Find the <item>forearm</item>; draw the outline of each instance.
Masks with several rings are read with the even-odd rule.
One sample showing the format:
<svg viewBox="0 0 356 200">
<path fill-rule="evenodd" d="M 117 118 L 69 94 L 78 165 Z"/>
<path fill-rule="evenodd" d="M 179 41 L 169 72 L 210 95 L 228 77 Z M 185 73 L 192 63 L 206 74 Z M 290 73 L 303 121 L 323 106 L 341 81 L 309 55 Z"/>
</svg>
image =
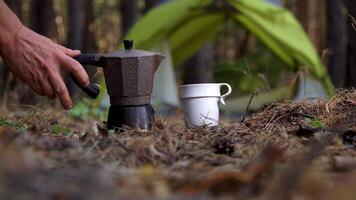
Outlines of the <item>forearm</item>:
<svg viewBox="0 0 356 200">
<path fill-rule="evenodd" d="M 11 41 L 19 30 L 20 30 L 23 25 L 22 24 L 15 14 L 10 10 L 4 2 L 3 0 L 0 0 L 0 53 Z"/>
</svg>

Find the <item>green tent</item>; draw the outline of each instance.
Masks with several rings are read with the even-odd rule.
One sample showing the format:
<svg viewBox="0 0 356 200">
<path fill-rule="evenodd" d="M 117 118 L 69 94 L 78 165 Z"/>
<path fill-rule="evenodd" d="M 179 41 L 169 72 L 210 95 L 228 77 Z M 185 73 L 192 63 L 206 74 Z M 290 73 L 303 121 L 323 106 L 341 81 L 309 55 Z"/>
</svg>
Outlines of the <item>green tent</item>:
<svg viewBox="0 0 356 200">
<path fill-rule="evenodd" d="M 333 95 L 334 89 L 325 67 L 322 63 L 316 51 L 308 37 L 301 26 L 292 14 L 287 10 L 283 8 L 275 6 L 263 0 L 175 0 L 163 4 L 152 10 L 144 16 L 135 24 L 126 37 L 135 40 L 134 48 L 147 49 L 154 48 L 157 44 L 168 40 L 171 48 L 174 63 L 179 64 L 186 60 L 207 42 L 212 39 L 228 20 L 232 20 L 240 24 L 252 33 L 256 35 L 260 40 L 288 66 L 292 68 L 306 68 L 315 77 L 321 80 L 329 95 Z"/>
</svg>

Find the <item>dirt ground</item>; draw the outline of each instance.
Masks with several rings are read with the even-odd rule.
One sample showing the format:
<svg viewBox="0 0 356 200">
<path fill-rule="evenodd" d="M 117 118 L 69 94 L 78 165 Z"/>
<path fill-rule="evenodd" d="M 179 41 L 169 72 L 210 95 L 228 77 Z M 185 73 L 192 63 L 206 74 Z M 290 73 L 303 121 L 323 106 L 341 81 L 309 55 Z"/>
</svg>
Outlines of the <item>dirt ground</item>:
<svg viewBox="0 0 356 200">
<path fill-rule="evenodd" d="M 0 199 L 52 199 L 56 200 L 77 199 L 217 199 L 331 199 L 356 199 L 356 91 L 341 91 L 328 102 L 317 100 L 310 102 L 289 102 L 277 103 L 265 108 L 242 122 L 238 121 L 225 123 L 218 129 L 203 128 L 192 130 L 187 130 L 179 119 L 172 123 L 158 118 L 154 129 L 150 132 L 130 130 L 117 134 L 104 130 L 102 122 L 98 125 L 94 120 L 78 121 L 69 118 L 66 113 L 56 110 L 43 110 L 36 108 L 21 110 L 2 112 L 0 122 Z"/>
</svg>

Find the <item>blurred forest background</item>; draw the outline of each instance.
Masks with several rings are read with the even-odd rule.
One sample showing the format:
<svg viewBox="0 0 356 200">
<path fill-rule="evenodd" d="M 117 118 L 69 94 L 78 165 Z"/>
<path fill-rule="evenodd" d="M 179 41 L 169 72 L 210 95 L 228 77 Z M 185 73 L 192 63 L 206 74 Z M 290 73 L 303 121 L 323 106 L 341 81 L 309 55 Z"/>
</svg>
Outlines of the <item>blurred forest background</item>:
<svg viewBox="0 0 356 200">
<path fill-rule="evenodd" d="M 38 33 L 50 38 L 54 41 L 73 49 L 78 49 L 85 53 L 108 52 L 117 50 L 123 38 L 137 20 L 151 9 L 170 0 L 34 0 L 4 0 L 7 4 L 17 15 L 23 23 Z M 235 96 L 247 95 L 257 91 L 268 91 L 290 83 L 296 76 L 296 71 L 291 71 L 248 31 L 235 23 L 226 23 L 223 28 L 211 42 L 207 44 L 181 66 L 175 66 L 178 83 L 227 82 L 233 85 Z M 341 88 L 356 87 L 356 36 L 354 20 L 352 16 L 356 16 L 356 0 L 268 0 L 274 4 L 285 7 L 294 13 L 311 39 L 327 68 L 336 87 Z M 20 104 L 35 104 L 42 100 L 33 93 L 10 73 L 4 64 L 0 63 L 0 96 L 3 103 Z M 81 95 L 76 86 L 67 79 L 70 92 L 78 99 Z M 93 79 L 100 77 L 95 68 L 86 68 Z"/>
</svg>

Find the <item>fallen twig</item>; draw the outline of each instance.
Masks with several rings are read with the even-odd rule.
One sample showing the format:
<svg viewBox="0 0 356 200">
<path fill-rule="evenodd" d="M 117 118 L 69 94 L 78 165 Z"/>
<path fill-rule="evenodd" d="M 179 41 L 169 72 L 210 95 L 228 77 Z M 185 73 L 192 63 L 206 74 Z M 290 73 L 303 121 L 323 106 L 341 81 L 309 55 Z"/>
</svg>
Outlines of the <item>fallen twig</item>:
<svg viewBox="0 0 356 200">
<path fill-rule="evenodd" d="M 244 115 L 241 120 L 241 124 L 242 123 L 245 121 L 246 117 L 248 111 L 250 106 L 253 99 L 256 94 L 256 90 L 255 93 L 254 91 L 250 98 L 245 111 L 244 114 Z"/>
</svg>

